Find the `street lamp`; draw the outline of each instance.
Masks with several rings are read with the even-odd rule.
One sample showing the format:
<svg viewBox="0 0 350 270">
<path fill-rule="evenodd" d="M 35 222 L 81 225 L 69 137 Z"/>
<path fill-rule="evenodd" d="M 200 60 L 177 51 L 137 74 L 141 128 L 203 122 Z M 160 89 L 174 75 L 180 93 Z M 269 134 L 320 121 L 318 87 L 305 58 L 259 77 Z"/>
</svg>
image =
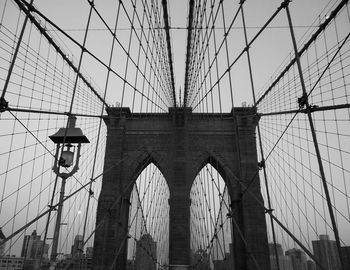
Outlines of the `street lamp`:
<svg viewBox="0 0 350 270">
<path fill-rule="evenodd" d="M 68 128 L 61 128 L 54 134 L 48 137 L 56 144 L 56 152 L 54 162 L 53 170 L 56 175 L 62 178 L 62 182 L 61 187 L 58 207 L 57 212 L 57 217 L 55 226 L 51 256 L 51 261 L 56 261 L 59 236 L 64 196 L 66 180 L 76 172 L 78 171 L 79 167 L 80 152 L 82 143 L 89 143 L 89 141 L 80 128 L 75 127 L 76 120 L 76 116 L 70 116 L 68 120 Z M 60 167 L 64 167 L 66 169 L 64 172 L 60 172 Z M 67 169 L 72 166 L 74 167 L 69 171 Z M 74 156 L 75 158 L 75 165 L 74 162 Z"/>
</svg>

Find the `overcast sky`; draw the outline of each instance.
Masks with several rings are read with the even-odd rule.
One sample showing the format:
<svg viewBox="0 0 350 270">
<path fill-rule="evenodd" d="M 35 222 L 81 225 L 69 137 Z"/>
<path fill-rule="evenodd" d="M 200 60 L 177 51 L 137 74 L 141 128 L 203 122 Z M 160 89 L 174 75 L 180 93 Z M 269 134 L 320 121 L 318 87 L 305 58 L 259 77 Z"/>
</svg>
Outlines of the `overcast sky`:
<svg viewBox="0 0 350 270">
<path fill-rule="evenodd" d="M 257 92 L 263 91 L 272 79 L 276 76 L 275 71 L 280 69 L 280 65 L 288 56 L 292 49 L 289 29 L 284 9 L 263 34 L 251 48 L 253 72 Z M 35 4 L 41 12 L 81 43 L 84 35 L 89 7 L 87 0 L 33 0 Z M 173 28 L 170 32 L 172 40 L 173 57 L 175 73 L 175 85 L 178 96 L 180 88 L 184 88 L 187 28 L 188 1 L 182 0 L 169 0 L 170 23 Z M 304 33 L 316 22 L 323 21 L 331 8 L 340 1 L 318 0 L 294 0 L 290 6 L 297 41 L 310 38 L 302 38 Z M 281 4 L 281 0 L 247 0 L 244 6 L 248 31 L 248 39 L 252 38 L 271 15 Z M 110 48 L 111 38 L 99 20 L 93 15 L 87 42 L 87 48 L 107 64 Z M 234 83 L 234 103 L 239 106 L 244 101 L 252 104 L 252 97 L 250 89 L 249 75 L 246 62 L 242 60 L 234 68 L 232 72 Z M 88 56 L 84 56 L 82 65 L 85 73 L 101 93 L 105 90 L 106 70 Z M 229 37 L 230 55 L 231 61 L 245 47 L 241 20 L 238 20 Z M 96 7 L 113 29 L 118 0 L 95 0 Z M 14 29 L 16 25 L 18 12 L 12 1 L 0 1 L 0 15 L 6 2 L 8 6 L 2 18 L 5 26 Z M 80 49 L 54 30 L 50 33 L 55 36 L 65 52 L 74 58 L 74 63 L 78 62 Z M 115 104 L 121 100 L 122 81 L 113 77 L 108 87 L 107 96 L 108 103 Z M 124 16 L 118 26 L 118 36 L 123 44 L 127 44 L 130 26 Z M 116 50 L 112 66 L 122 74 L 125 68 L 125 57 L 121 51 Z M 226 15 L 228 24 L 238 6 L 238 1 L 224 1 Z M 348 21 L 339 20 L 339 29 L 343 32 L 347 32 Z M 232 107 L 228 99 L 223 101 L 224 111 L 229 112 Z M 0 90 L 3 85 L 6 69 L 2 63 Z M 129 92 L 124 106 L 131 106 L 131 100 L 132 92 Z M 217 31 L 217 39 L 221 40 L 224 35 L 219 25 Z M 0 125 L 0 129 L 7 130 L 10 123 L 2 121 Z M 350 236 L 345 234 L 342 227 L 342 235 L 349 245 Z M 98 105 L 90 110 L 97 114 L 100 113 Z M 90 123 L 89 128 L 94 131 L 98 125 Z M 8 217 L 2 214 L 0 227 Z M 227 68 L 226 63 L 219 67 L 221 72 Z M 220 63 L 224 63 L 225 58 L 221 58 Z M 223 91 L 227 91 L 228 88 L 226 84 Z M 12 215 L 12 208 L 7 215 Z M 347 203 L 342 202 L 344 209 Z M 21 225 L 15 224 L 15 229 Z M 4 170 L 3 162 L 0 166 Z M 135 56 L 135 47 L 132 52 Z M 130 80 L 135 80 L 131 75 Z M 12 187 L 17 186 L 17 181 Z M 343 223 L 345 227 L 349 223 Z M 137 0 L 138 4 L 142 0 Z M 84 106 L 83 110 L 88 110 Z"/>
</svg>

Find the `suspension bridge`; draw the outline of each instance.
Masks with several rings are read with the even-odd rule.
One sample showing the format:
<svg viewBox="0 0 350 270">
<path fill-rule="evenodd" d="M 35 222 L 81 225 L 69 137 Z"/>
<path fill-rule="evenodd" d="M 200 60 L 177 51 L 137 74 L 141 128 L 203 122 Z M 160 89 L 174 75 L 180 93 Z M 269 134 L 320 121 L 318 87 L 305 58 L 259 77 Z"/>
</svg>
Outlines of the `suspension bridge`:
<svg viewBox="0 0 350 270">
<path fill-rule="evenodd" d="M 201 0 L 177 1 L 157 0 L 81 1 L 2 0 L 0 7 L 0 269 L 211 269 L 350 270 L 350 37 L 350 8 L 347 0 L 292 1 L 288 0 L 262 1 L 251 0 L 229 1 Z"/>
</svg>

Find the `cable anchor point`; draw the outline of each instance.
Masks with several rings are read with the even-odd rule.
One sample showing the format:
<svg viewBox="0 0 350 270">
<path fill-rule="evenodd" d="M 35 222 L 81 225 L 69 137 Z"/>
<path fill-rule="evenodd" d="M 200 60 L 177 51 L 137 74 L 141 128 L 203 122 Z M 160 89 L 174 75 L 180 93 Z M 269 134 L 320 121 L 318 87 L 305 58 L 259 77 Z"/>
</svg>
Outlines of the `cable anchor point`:
<svg viewBox="0 0 350 270">
<path fill-rule="evenodd" d="M 1 96 L 0 101 L 0 113 L 3 112 L 5 112 L 8 108 L 8 103 L 3 96 L 2 98 Z"/>
<path fill-rule="evenodd" d="M 265 161 L 263 158 L 260 162 L 258 162 L 259 171 L 260 170 L 264 168 L 266 168 Z"/>
<path fill-rule="evenodd" d="M 308 105 L 308 97 L 306 93 L 305 93 L 300 97 L 299 97 L 297 101 L 299 105 L 299 108 L 302 109 L 306 106 Z"/>
<path fill-rule="evenodd" d="M 282 1 L 281 8 L 287 8 L 287 7 L 291 1 L 292 0 L 285 0 L 283 3 Z"/>
<path fill-rule="evenodd" d="M 274 210 L 275 209 L 265 209 L 265 213 L 272 213 Z"/>
<path fill-rule="evenodd" d="M 57 209 L 55 205 L 48 205 L 49 210 L 52 211 L 57 211 Z"/>
</svg>

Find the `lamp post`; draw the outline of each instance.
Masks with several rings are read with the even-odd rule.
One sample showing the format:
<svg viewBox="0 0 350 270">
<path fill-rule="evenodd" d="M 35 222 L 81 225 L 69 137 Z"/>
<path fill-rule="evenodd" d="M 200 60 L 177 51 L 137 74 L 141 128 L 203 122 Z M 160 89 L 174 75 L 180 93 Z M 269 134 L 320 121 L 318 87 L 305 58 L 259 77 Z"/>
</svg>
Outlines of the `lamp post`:
<svg viewBox="0 0 350 270">
<path fill-rule="evenodd" d="M 53 239 L 52 249 L 51 256 L 51 261 L 56 261 L 58 244 L 60 229 L 65 188 L 66 180 L 76 172 L 78 171 L 79 167 L 80 152 L 82 143 L 89 143 L 89 141 L 80 128 L 75 127 L 76 120 L 76 116 L 70 116 L 68 120 L 68 128 L 61 128 L 54 134 L 48 137 L 56 144 L 56 152 L 54 162 L 53 170 L 56 175 L 62 179 L 56 221 Z M 72 166 L 74 165 L 70 171 L 59 172 L 62 167 L 66 169 Z M 75 162 L 73 161 L 75 156 Z"/>
</svg>

